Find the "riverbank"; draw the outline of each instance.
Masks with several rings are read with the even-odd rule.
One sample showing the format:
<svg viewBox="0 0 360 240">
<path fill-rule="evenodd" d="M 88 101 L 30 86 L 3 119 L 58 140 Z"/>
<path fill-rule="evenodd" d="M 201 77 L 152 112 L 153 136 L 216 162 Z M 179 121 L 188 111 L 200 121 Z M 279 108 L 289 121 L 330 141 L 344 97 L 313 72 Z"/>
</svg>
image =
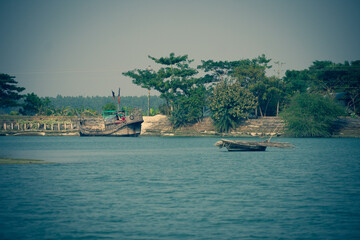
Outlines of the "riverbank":
<svg viewBox="0 0 360 240">
<path fill-rule="evenodd" d="M 195 124 L 179 128 L 173 128 L 167 116 L 163 115 L 158 115 L 154 116 L 143 116 L 144 121 L 141 128 L 141 136 L 162 136 L 167 137 L 171 136 L 178 137 L 182 136 L 187 137 L 191 136 L 196 137 L 267 137 L 272 136 L 285 137 L 285 124 L 282 119 L 275 117 L 265 117 L 261 118 L 244 120 L 237 128 L 227 133 L 220 133 L 216 131 L 212 119 L 208 117 Z M 69 117 L 56 117 L 38 116 L 34 117 L 12 116 L 1 116 L 0 121 L 0 135 L 7 136 L 79 136 L 79 131 L 76 120 Z M 345 137 L 360 138 L 360 118 L 342 118 L 337 121 L 333 137 Z M 97 117 L 101 121 L 102 117 Z"/>
<path fill-rule="evenodd" d="M 20 159 L 4 158 L 0 158 L 0 164 L 46 164 L 51 162 L 47 162 L 42 160 L 24 159 Z"/>
<path fill-rule="evenodd" d="M 201 121 L 195 124 L 175 129 L 172 126 L 167 116 L 163 115 L 158 115 L 154 116 L 144 116 L 144 122 L 142 126 L 141 136 L 192 136 L 199 137 L 203 136 L 208 137 L 214 136 L 225 137 L 270 137 L 268 136 L 286 137 L 285 130 L 285 124 L 282 119 L 275 117 L 265 117 L 261 118 L 244 120 L 236 129 L 234 129 L 227 133 L 218 133 L 215 128 L 211 118 L 205 118 Z M 360 138 L 360 119 L 356 118 L 342 118 L 336 122 L 333 137 L 343 137 Z"/>
<path fill-rule="evenodd" d="M 178 128 L 173 128 L 167 116 L 161 115 L 157 115 L 152 117 L 144 117 L 144 122 L 142 126 L 142 130 L 141 135 L 146 136 L 213 136 L 236 137 L 246 137 L 253 136 L 251 137 L 268 136 L 280 136 L 284 134 L 284 130 L 285 124 L 281 119 L 272 117 L 268 118 L 252 119 L 244 121 L 236 128 L 227 133 L 221 133 L 217 132 L 214 126 L 213 122 L 211 118 L 205 118 L 201 121 L 195 124 Z"/>
</svg>

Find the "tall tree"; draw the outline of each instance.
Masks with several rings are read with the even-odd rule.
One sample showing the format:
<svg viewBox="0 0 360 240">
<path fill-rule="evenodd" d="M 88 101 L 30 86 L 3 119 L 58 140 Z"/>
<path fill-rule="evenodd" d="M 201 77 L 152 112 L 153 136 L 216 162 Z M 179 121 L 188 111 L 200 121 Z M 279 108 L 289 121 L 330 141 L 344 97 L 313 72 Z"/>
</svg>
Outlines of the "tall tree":
<svg viewBox="0 0 360 240">
<path fill-rule="evenodd" d="M 249 116 L 252 111 L 256 109 L 257 103 L 256 97 L 249 91 L 241 86 L 239 82 L 232 83 L 225 80 L 217 85 L 213 91 L 213 95 L 210 99 L 210 108 L 215 125 L 220 132 L 227 132 L 235 128 L 239 122 Z"/>
<path fill-rule="evenodd" d="M 40 97 L 39 97 L 34 93 L 30 93 L 32 94 L 26 94 L 25 97 L 24 103 L 22 107 L 22 109 L 20 109 L 20 113 L 24 115 L 34 115 L 38 113 L 39 113 L 40 110 L 43 104 L 43 103 Z"/>
<path fill-rule="evenodd" d="M 9 107 L 15 107 L 20 105 L 18 101 L 23 97 L 20 93 L 25 90 L 25 88 L 16 86 L 18 82 L 16 81 L 14 76 L 7 75 L 9 74 L 0 73 L 0 105 L 2 108 Z"/>
<path fill-rule="evenodd" d="M 149 67 L 145 70 L 143 70 L 137 69 L 123 73 L 124 76 L 127 76 L 132 78 L 133 83 L 142 87 L 148 90 L 148 117 L 150 114 L 150 90 L 156 86 L 157 84 L 157 74 Z"/>
<path fill-rule="evenodd" d="M 346 70 L 342 64 L 336 64 L 330 61 L 314 61 L 312 66 L 309 67 L 309 73 L 311 81 L 310 86 L 312 92 L 324 93 L 330 95 L 334 93 L 337 89 L 341 88 L 342 84 L 343 84 L 342 79 L 345 74 L 346 74 Z"/>
<path fill-rule="evenodd" d="M 203 114 L 207 103 L 208 92 L 204 86 L 198 86 L 200 87 L 192 88 L 187 91 L 187 95 L 180 96 L 175 100 L 174 104 L 174 108 L 170 116 L 170 120 L 174 127 L 180 127 L 190 123 L 195 123 L 199 121 L 203 118 Z"/>
<path fill-rule="evenodd" d="M 266 76 L 266 70 L 270 69 L 272 66 L 269 65 L 271 59 L 267 59 L 265 55 L 262 55 L 258 57 L 251 60 L 244 60 L 233 69 L 231 76 L 243 87 L 251 91 L 253 95 L 258 98 L 258 104 L 257 108 L 259 111 L 261 116 L 273 115 L 277 115 L 279 111 L 280 104 L 284 99 L 284 93 L 283 95 L 284 88 L 282 83 L 279 78 L 274 77 L 270 77 Z"/>
<path fill-rule="evenodd" d="M 206 73 L 204 78 L 209 82 L 218 82 L 226 78 L 233 77 L 241 73 L 235 73 L 237 68 L 238 72 L 241 69 L 249 69 L 250 66 L 257 66 L 266 69 L 272 67 L 267 64 L 272 60 L 266 58 L 264 54 L 258 57 L 251 60 L 249 59 L 245 59 L 233 61 L 220 61 L 206 60 L 208 61 L 201 60 L 202 64 L 196 68 L 201 69 Z M 239 77 L 241 76 L 236 76 Z"/>
<path fill-rule="evenodd" d="M 360 97 L 360 60 L 349 63 L 347 60 L 343 63 L 335 63 L 331 61 L 314 61 L 312 65 L 307 69 L 300 71 L 287 71 L 284 80 L 289 90 L 292 90 L 293 93 L 298 92 L 307 92 L 318 93 L 334 97 L 338 93 L 342 92 L 346 93 L 347 99 L 346 99 L 349 109 L 358 114 L 358 108 Z"/>
<path fill-rule="evenodd" d="M 291 97 L 292 96 L 297 93 L 302 93 L 306 92 L 309 86 L 310 79 L 309 72 L 308 70 L 287 70 L 283 79 L 285 85 L 288 93 Z"/>
<path fill-rule="evenodd" d="M 360 60 L 359 60 L 351 62 L 351 65 L 348 66 L 347 71 L 348 69 L 347 74 L 343 77 L 344 85 L 344 90 L 347 94 L 349 99 L 348 100 L 348 106 L 352 109 L 354 113 L 359 114 L 360 102 Z"/>
<path fill-rule="evenodd" d="M 277 116 L 279 112 L 280 104 L 285 101 L 285 87 L 282 81 L 274 76 L 270 77 L 263 76 L 265 77 L 260 81 L 256 81 L 249 86 L 249 90 L 258 98 L 258 108 L 260 112 L 261 116 Z"/>
<path fill-rule="evenodd" d="M 175 56 L 175 53 L 170 53 L 169 57 L 165 57 L 157 58 L 150 56 L 148 57 L 157 63 L 163 65 L 158 72 L 157 84 L 155 89 L 159 91 L 162 95 L 170 104 L 171 111 L 173 112 L 174 102 L 178 96 L 182 96 L 188 89 L 196 85 L 197 81 L 194 77 L 198 72 L 194 68 L 190 67 L 190 63 L 194 61 L 189 59 L 188 60 L 188 55 L 179 56 Z"/>
<path fill-rule="evenodd" d="M 156 63 L 160 64 L 161 68 L 156 72 L 152 72 L 146 69 L 137 69 L 123 73 L 123 75 L 128 76 L 132 78 L 134 83 L 148 89 L 154 89 L 160 92 L 162 99 L 163 97 L 172 108 L 177 95 L 181 95 L 191 85 L 195 84 L 193 76 L 197 74 L 196 69 L 190 67 L 189 64 L 194 60 L 189 60 L 187 55 L 179 56 L 175 56 L 175 53 L 170 53 L 169 57 L 165 57 L 157 58 L 151 56 L 147 56 L 151 59 Z"/>
</svg>

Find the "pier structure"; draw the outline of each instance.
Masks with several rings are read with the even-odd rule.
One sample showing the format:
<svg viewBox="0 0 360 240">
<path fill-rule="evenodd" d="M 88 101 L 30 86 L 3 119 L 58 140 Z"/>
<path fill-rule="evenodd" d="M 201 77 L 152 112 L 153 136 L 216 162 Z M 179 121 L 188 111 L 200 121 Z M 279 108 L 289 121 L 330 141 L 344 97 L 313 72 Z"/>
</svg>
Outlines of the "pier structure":
<svg viewBox="0 0 360 240">
<path fill-rule="evenodd" d="M 78 125 L 76 120 L 68 119 L 36 119 L 38 118 L 30 119 L 20 119 L 15 118 L 11 119 L 0 119 L 0 134 L 3 135 L 77 135 L 79 130 Z"/>
</svg>

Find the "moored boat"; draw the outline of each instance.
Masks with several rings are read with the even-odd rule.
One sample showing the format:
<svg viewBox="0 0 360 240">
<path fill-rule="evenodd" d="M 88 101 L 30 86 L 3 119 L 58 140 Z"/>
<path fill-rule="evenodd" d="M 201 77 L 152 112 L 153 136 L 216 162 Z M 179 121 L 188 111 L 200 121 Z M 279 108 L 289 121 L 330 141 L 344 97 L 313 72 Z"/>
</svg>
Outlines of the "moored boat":
<svg viewBox="0 0 360 240">
<path fill-rule="evenodd" d="M 267 147 L 291 148 L 293 145 L 289 143 L 277 142 L 271 142 L 268 140 L 263 142 L 253 141 L 239 141 L 222 139 L 222 140 L 215 143 L 215 146 L 217 146 L 220 148 L 224 147 L 228 149 L 228 151 L 265 151 Z"/>
<path fill-rule="evenodd" d="M 141 112 L 136 110 L 128 114 L 128 111 L 104 111 L 102 119 L 97 118 L 79 119 L 79 130 L 80 136 L 139 136 L 141 132 L 141 126 L 143 119 Z"/>
</svg>

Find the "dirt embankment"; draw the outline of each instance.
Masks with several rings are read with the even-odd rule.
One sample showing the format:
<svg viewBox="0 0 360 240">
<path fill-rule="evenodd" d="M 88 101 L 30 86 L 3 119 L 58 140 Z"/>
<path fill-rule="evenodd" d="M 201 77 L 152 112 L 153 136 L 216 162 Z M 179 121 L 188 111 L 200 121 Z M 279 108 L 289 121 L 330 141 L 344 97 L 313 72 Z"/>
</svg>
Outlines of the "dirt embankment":
<svg viewBox="0 0 360 240">
<path fill-rule="evenodd" d="M 284 130 L 284 124 L 282 120 L 277 118 L 270 118 L 252 119 L 245 121 L 236 129 L 230 132 L 225 134 L 221 134 L 217 132 L 213 124 L 212 118 L 206 118 L 199 122 L 190 126 L 183 127 L 175 129 L 172 127 L 170 122 L 167 116 L 161 115 L 157 115 L 152 117 L 144 117 L 144 123 L 142 124 L 142 128 L 141 135 L 146 136 L 222 136 L 259 136 L 282 135 Z"/>
<path fill-rule="evenodd" d="M 255 119 L 250 119 L 242 122 L 237 129 L 233 130 L 228 133 L 221 134 L 216 131 L 211 118 L 206 118 L 199 122 L 193 125 L 174 129 L 171 124 L 167 116 L 162 115 L 150 116 L 152 117 L 145 116 L 142 126 L 141 135 L 144 136 L 221 136 L 238 137 L 261 136 L 284 136 L 285 128 L 285 124 L 282 119 L 274 117 L 267 117 Z M 336 129 L 337 128 L 333 136 L 336 137 L 360 137 L 360 119 L 345 118 L 338 120 Z"/>
</svg>

